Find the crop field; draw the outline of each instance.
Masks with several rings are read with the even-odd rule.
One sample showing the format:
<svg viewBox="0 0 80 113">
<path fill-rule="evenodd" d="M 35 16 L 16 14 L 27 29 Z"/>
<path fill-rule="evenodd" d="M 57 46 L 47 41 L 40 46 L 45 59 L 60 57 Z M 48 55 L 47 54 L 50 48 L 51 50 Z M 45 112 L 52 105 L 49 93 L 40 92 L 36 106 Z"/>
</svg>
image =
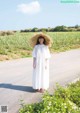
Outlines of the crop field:
<svg viewBox="0 0 80 113">
<path fill-rule="evenodd" d="M 32 49 L 34 49 L 30 46 L 29 41 L 29 39 L 35 34 L 37 33 L 31 32 L 25 32 L 23 33 L 17 32 L 12 35 L 10 35 L 0 36 L 0 61 L 5 60 L 20 58 L 27 57 L 31 57 Z M 51 53 L 56 52 L 60 52 L 72 49 L 75 49 L 80 48 L 80 32 L 48 32 L 45 34 L 47 34 L 52 38 L 53 42 L 52 46 L 50 48 Z"/>
</svg>

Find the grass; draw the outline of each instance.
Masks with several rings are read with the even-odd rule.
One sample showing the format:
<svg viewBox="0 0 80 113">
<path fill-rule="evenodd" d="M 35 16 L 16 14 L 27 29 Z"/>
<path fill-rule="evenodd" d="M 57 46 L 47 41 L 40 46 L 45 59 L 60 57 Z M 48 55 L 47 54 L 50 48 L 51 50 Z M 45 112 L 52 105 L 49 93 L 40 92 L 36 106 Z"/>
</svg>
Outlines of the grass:
<svg viewBox="0 0 80 113">
<path fill-rule="evenodd" d="M 29 41 L 29 40 L 33 35 L 35 33 L 30 32 L 26 33 L 24 33 L 17 32 L 13 35 L 0 36 L 0 61 L 5 60 L 20 58 L 27 57 L 31 57 L 32 49 L 34 49 L 30 46 Z M 80 48 L 80 32 L 49 32 L 46 34 L 50 35 L 53 41 L 52 47 L 50 49 L 51 52 L 59 52 L 68 50 L 73 49 Z"/>
</svg>

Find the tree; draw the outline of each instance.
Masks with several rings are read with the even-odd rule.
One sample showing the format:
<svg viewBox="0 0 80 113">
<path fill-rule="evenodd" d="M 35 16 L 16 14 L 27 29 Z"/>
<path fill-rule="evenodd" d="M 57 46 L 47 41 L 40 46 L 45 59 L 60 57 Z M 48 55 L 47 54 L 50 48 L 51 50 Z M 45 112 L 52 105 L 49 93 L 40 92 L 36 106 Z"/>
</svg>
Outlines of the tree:
<svg viewBox="0 0 80 113">
<path fill-rule="evenodd" d="M 54 31 L 66 31 L 66 26 L 62 25 L 63 26 L 58 26 L 54 28 Z"/>
<path fill-rule="evenodd" d="M 79 28 L 79 25 L 75 25 L 75 28 Z"/>
<path fill-rule="evenodd" d="M 38 28 L 36 27 L 35 27 L 30 31 L 34 32 L 38 32 Z"/>
</svg>

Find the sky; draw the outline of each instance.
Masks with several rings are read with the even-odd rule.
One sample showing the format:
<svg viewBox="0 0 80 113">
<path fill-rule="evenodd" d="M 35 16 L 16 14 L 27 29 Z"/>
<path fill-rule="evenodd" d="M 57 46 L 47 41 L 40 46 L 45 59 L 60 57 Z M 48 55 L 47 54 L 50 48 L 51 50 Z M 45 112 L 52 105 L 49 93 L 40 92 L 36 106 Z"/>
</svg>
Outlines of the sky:
<svg viewBox="0 0 80 113">
<path fill-rule="evenodd" d="M 19 30 L 24 29 L 38 27 L 36 28 L 41 28 L 54 27 L 62 25 L 69 26 L 74 26 L 78 24 L 79 26 L 80 24 L 80 3 L 61 3 L 61 0 L 0 0 L 0 30 Z"/>
</svg>

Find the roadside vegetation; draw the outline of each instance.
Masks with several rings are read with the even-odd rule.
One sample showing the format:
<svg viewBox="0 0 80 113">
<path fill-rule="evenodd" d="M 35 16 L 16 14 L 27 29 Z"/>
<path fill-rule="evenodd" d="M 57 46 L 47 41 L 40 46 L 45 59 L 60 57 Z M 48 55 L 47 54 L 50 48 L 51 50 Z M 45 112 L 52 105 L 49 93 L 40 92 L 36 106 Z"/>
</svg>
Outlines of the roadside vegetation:
<svg viewBox="0 0 80 113">
<path fill-rule="evenodd" d="M 54 94 L 50 95 L 48 91 L 45 92 L 42 97 L 42 101 L 38 103 L 26 104 L 22 103 L 24 104 L 21 104 L 21 109 L 20 107 L 19 113 L 80 113 L 80 81 L 79 79 L 76 83 L 72 83 L 67 86 L 68 87 L 63 87 L 58 84 L 58 83 L 56 84 L 57 88 L 55 89 Z"/>
</svg>

